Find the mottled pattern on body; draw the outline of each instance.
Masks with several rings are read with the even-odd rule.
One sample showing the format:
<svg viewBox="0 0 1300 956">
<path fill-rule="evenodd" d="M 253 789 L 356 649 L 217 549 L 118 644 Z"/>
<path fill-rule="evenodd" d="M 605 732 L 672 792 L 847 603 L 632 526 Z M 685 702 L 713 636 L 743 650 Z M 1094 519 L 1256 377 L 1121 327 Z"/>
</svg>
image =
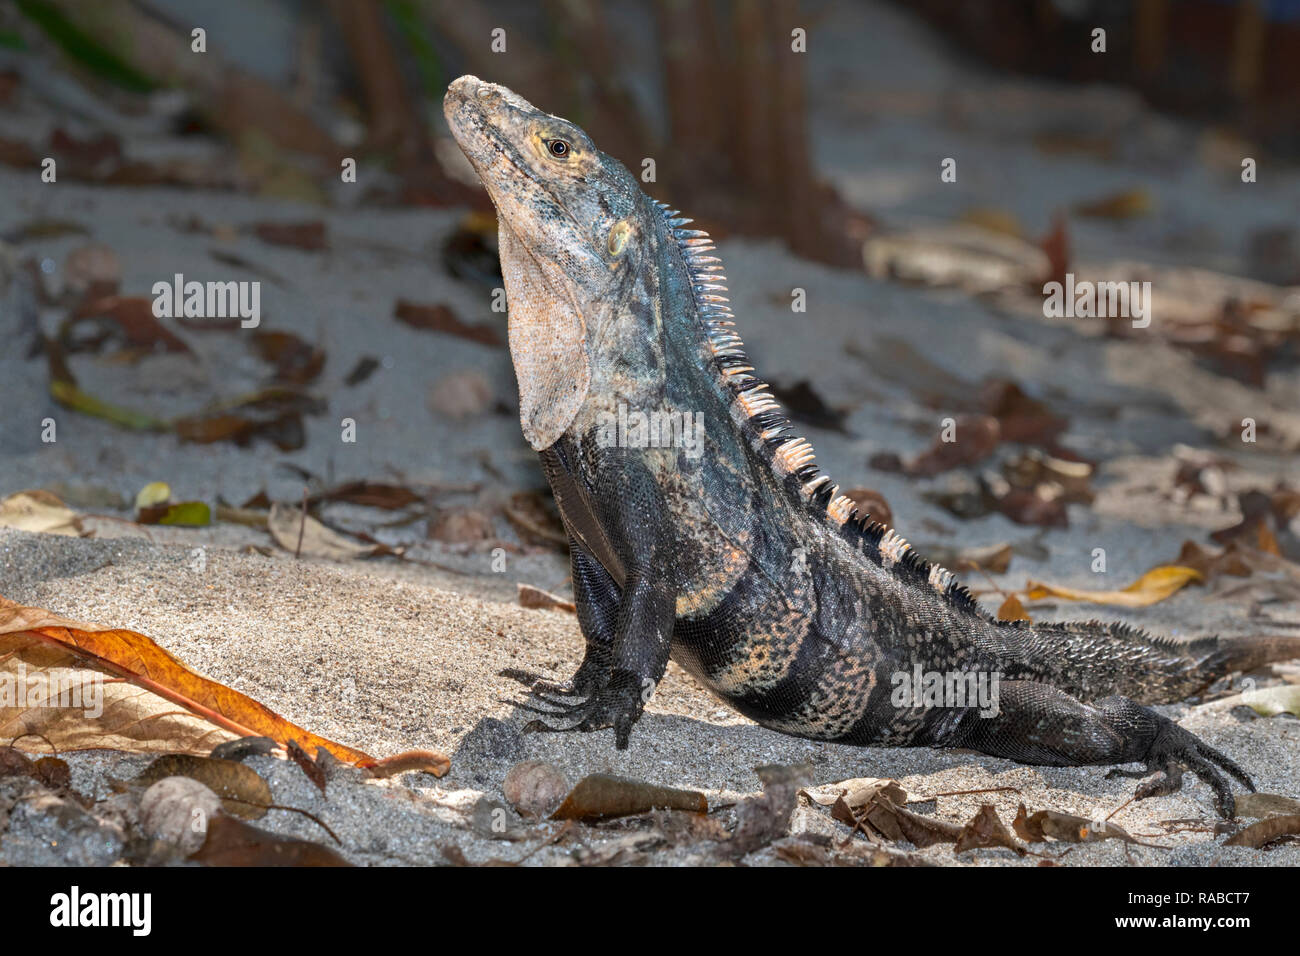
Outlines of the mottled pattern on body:
<svg viewBox="0 0 1300 956">
<path fill-rule="evenodd" d="M 679 214 L 646 196 L 633 176 L 570 122 L 543 113 L 506 89 L 463 76 L 449 88 L 444 107 L 452 130 L 498 207 L 523 432 L 538 451 L 570 535 L 575 597 L 587 652 L 571 681 L 536 688 L 550 718 L 584 731 L 613 727 L 618 746 L 624 746 L 670 656 L 738 710 L 769 728 L 796 735 L 854 743 L 966 747 L 1031 763 L 1065 765 L 1141 762 L 1171 789 L 1182 766 L 1212 783 L 1220 811 L 1230 814 L 1234 803 L 1223 772 L 1248 785 L 1249 777 L 1229 758 L 1144 705 L 1193 695 L 1233 670 L 1300 654 L 1300 637 L 1179 643 L 1116 624 L 1006 624 L 991 619 L 949 572 L 922 559 L 899 534 L 861 513 L 817 467 L 812 446 L 795 433 L 744 351 L 714 242 Z M 700 417 L 703 451 L 600 439 L 600 424 L 625 412 Z M 931 687 L 971 687 L 985 674 L 998 679 L 996 708 L 971 707 L 969 700 L 898 704 L 893 691 L 922 672 Z"/>
</svg>

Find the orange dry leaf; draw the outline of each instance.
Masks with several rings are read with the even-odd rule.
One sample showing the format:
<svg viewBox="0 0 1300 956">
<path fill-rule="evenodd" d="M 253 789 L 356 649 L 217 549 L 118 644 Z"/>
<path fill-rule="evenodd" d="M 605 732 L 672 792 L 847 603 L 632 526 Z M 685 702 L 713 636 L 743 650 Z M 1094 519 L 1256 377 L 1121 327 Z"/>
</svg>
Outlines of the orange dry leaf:
<svg viewBox="0 0 1300 956">
<path fill-rule="evenodd" d="M 998 621 L 1014 621 L 1019 620 L 1028 621 L 1032 620 L 1017 597 L 1013 594 L 1007 596 L 997 612 L 996 617 Z"/>
<path fill-rule="evenodd" d="M 1026 595 L 1029 600 L 1039 600 L 1050 596 L 1066 600 L 1131 607 L 1142 607 L 1154 604 L 1169 597 L 1190 582 L 1203 580 L 1203 574 L 1194 568 L 1174 565 L 1156 567 L 1144 574 L 1136 582 L 1121 590 L 1087 590 L 1062 587 L 1031 581 L 1026 582 Z"/>
<path fill-rule="evenodd" d="M 248 696 L 193 672 L 147 637 L 134 631 L 103 628 L 63 618 L 43 609 L 23 606 L 0 596 L 0 738 L 28 750 L 53 747 L 61 751 L 104 748 L 138 752 L 207 754 L 216 745 L 242 736 L 266 736 L 284 745 L 293 740 L 311 753 L 323 748 L 339 759 L 366 769 L 382 763 L 366 753 L 321 737 L 291 723 Z M 427 754 L 420 767 L 440 775 L 450 767 L 444 756 Z"/>
</svg>

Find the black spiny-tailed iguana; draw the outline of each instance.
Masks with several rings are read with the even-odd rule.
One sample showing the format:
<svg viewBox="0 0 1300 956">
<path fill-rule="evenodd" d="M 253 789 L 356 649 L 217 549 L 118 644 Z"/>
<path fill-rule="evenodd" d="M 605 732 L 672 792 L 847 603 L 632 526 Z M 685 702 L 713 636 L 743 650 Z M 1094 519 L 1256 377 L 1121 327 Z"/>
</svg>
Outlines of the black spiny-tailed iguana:
<svg viewBox="0 0 1300 956">
<path fill-rule="evenodd" d="M 509 90 L 465 75 L 451 84 L 443 103 L 450 127 L 495 204 L 523 434 L 538 452 L 570 538 L 572 578 L 586 653 L 571 682 L 535 687 L 538 697 L 579 731 L 613 728 L 621 749 L 671 657 L 740 712 L 771 729 L 808 738 L 857 744 L 967 748 L 1028 763 L 1064 766 L 1142 763 L 1153 776 L 1138 789 L 1141 796 L 1177 790 L 1185 767 L 1212 785 L 1221 814 L 1233 814 L 1233 796 L 1220 768 L 1250 788 L 1250 779 L 1237 764 L 1144 703 L 1170 702 L 1194 694 L 1229 672 L 1300 654 L 1298 638 L 1170 641 L 1116 623 L 1004 624 L 990 618 L 948 571 L 922 560 L 894 531 L 868 519 L 817 470 L 809 444 L 795 435 L 741 349 L 712 240 L 641 191 L 633 176 L 572 124 L 538 110 Z M 898 698 L 899 677 L 921 672 L 995 677 L 996 706 L 932 706 L 929 697 Z M 634 412 L 662 425 L 704 423 L 698 442 L 630 440 L 611 431 Z"/>
</svg>

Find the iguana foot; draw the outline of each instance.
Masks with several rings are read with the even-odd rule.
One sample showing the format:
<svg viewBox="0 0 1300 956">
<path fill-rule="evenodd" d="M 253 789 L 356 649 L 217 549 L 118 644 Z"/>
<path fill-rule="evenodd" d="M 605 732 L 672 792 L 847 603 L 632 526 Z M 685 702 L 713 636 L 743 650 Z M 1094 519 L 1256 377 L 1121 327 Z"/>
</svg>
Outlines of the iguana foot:
<svg viewBox="0 0 1300 956">
<path fill-rule="evenodd" d="M 1228 782 L 1220 768 L 1254 793 L 1255 787 L 1249 775 L 1234 761 L 1171 720 L 1161 715 L 1155 738 L 1145 759 L 1146 770 L 1138 772 L 1113 771 L 1107 776 L 1141 776 L 1145 778 L 1135 791 L 1135 800 L 1172 794 L 1181 788 L 1184 771 L 1190 770 L 1214 790 L 1216 808 L 1222 817 L 1231 818 L 1235 815 L 1235 801 Z"/>
<path fill-rule="evenodd" d="M 554 727 L 540 720 L 532 720 L 522 729 L 526 732 L 591 732 L 613 727 L 615 731 L 616 748 L 627 749 L 632 726 L 640 717 L 644 707 L 640 681 L 630 672 L 616 671 L 608 684 L 582 700 L 572 703 L 551 700 L 535 692 L 533 696 L 556 706 L 554 710 L 547 710 L 520 704 L 524 709 L 550 717 L 576 722 L 566 727 Z"/>
</svg>

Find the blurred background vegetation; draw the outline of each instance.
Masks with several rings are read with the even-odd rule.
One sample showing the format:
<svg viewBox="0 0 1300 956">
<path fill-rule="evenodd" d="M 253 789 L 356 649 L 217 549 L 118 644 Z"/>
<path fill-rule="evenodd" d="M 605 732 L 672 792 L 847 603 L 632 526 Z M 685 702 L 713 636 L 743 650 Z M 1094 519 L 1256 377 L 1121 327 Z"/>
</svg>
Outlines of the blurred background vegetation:
<svg viewBox="0 0 1300 956">
<path fill-rule="evenodd" d="M 390 202 L 484 207 L 483 193 L 458 177 L 438 136 L 440 96 L 450 78 L 469 71 L 511 86 L 539 104 L 584 126 L 604 149 L 633 167 L 652 157 L 664 193 L 712 229 L 782 237 L 800 255 L 836 265 L 857 265 L 870 210 L 853 211 L 815 174 L 808 145 L 804 58 L 791 55 L 792 30 L 810 28 L 829 5 L 788 0 L 547 0 L 540 2 L 437 0 L 260 0 L 248 3 L 207 0 L 8 0 L 0 6 L 0 45 L 93 90 L 125 118 L 89 144 L 63 130 L 50 148 L 68 155 L 70 175 L 122 183 L 155 181 L 251 187 L 272 194 L 319 199 L 346 154 L 381 163 L 392 175 L 372 198 Z M 917 0 L 902 5 L 925 17 L 961 53 L 1001 68 L 1070 80 L 1130 84 L 1160 106 L 1231 126 L 1286 153 L 1300 144 L 1300 0 Z M 149 117 L 189 135 L 223 137 L 239 151 L 237 175 L 199 168 L 160 170 L 128 161 L 119 140 L 132 138 Z M 35 165 L 39 151 L 26 142 L 0 142 L 0 162 Z M 1078 37 L 1096 26 L 1109 30 L 1110 56 L 1097 58 Z M 57 93 L 75 114 L 92 108 L 63 82 Z M 207 30 L 207 53 L 192 55 L 189 33 L 196 23 Z M 20 80 L 12 67 L 0 79 L 0 98 Z"/>
</svg>

